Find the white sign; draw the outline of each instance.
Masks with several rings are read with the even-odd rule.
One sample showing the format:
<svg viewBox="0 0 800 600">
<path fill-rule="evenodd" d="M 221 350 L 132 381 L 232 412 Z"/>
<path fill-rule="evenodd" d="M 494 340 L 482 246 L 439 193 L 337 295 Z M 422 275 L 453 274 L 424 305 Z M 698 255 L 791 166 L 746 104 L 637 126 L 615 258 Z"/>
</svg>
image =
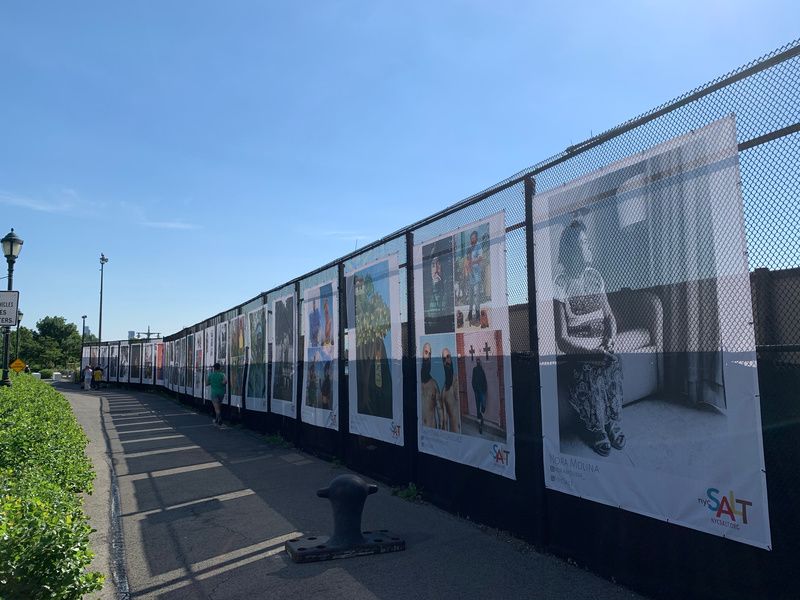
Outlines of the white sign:
<svg viewBox="0 0 800 600">
<path fill-rule="evenodd" d="M 19 291 L 4 291 L 0 293 L 0 326 L 15 327 L 18 325 L 18 319 Z"/>
</svg>

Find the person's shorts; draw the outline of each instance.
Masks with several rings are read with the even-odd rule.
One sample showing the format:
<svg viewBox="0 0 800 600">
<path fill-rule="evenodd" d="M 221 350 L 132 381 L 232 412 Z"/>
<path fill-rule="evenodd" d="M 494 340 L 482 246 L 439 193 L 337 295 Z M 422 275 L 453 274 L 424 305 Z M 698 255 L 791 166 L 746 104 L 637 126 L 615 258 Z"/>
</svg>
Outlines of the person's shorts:
<svg viewBox="0 0 800 600">
<path fill-rule="evenodd" d="M 221 402 L 224 398 L 224 393 L 222 394 L 212 394 L 211 397 L 212 402 Z"/>
</svg>

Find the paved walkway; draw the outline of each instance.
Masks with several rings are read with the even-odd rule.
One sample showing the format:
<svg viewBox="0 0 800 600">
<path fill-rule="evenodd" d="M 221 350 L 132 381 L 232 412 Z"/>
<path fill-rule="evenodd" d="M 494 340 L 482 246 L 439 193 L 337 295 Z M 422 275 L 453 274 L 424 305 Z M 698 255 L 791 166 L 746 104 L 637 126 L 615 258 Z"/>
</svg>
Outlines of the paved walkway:
<svg viewBox="0 0 800 600">
<path fill-rule="evenodd" d="M 107 588 L 97 598 L 127 598 L 126 579 L 131 598 L 186 599 L 312 598 L 316 599 L 515 598 L 628 599 L 640 597 L 558 559 L 533 552 L 530 547 L 425 504 L 409 502 L 391 495 L 391 490 L 379 483 L 379 492 L 367 499 L 363 522 L 365 529 L 390 529 L 406 538 L 406 552 L 302 565 L 293 563 L 283 550 L 284 541 L 310 532 L 326 535 L 332 530 L 329 503 L 316 497 L 316 490 L 347 470 L 293 450 L 269 446 L 261 435 L 235 428 L 215 429 L 210 419 L 159 395 L 122 391 L 82 392 L 75 386 L 63 384 L 58 387 L 68 397 L 91 442 L 89 450 L 98 471 L 95 493 L 86 505 L 96 532 L 93 543 L 98 555 L 95 568 L 109 572 Z M 115 480 L 118 484 L 120 535 L 116 535 L 109 518 Z M 115 562 L 114 540 L 124 536 L 124 554 Z M 121 575 L 116 591 L 112 583 L 114 571 Z"/>
</svg>

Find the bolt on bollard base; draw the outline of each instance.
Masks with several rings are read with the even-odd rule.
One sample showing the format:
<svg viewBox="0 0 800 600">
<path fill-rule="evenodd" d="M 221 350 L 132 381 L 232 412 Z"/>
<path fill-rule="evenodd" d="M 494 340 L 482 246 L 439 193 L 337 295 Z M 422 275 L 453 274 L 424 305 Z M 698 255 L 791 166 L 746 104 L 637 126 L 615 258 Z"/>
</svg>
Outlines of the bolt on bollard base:
<svg viewBox="0 0 800 600">
<path fill-rule="evenodd" d="M 294 562 L 312 562 L 399 551 L 405 550 L 405 541 L 388 530 L 361 531 L 361 518 L 366 497 L 377 492 L 377 486 L 368 484 L 357 475 L 347 474 L 335 478 L 327 488 L 318 490 L 317 496 L 330 499 L 334 517 L 334 534 L 330 536 L 306 536 L 286 542 L 285 546 L 286 550 Z"/>
</svg>

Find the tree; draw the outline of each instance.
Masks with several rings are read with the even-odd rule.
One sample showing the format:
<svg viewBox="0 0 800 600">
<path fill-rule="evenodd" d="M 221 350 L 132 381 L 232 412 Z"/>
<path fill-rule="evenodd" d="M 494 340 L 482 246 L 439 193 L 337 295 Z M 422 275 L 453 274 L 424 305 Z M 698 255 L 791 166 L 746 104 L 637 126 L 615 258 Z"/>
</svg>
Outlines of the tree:
<svg viewBox="0 0 800 600">
<path fill-rule="evenodd" d="M 80 361 L 81 345 L 81 337 L 75 324 L 67 322 L 65 318 L 60 316 L 48 316 L 43 318 L 36 323 L 36 332 L 24 327 L 19 328 L 20 340 L 19 356 L 28 363 L 40 367 L 52 368 L 57 367 L 66 367 L 69 362 L 76 362 Z"/>
</svg>

